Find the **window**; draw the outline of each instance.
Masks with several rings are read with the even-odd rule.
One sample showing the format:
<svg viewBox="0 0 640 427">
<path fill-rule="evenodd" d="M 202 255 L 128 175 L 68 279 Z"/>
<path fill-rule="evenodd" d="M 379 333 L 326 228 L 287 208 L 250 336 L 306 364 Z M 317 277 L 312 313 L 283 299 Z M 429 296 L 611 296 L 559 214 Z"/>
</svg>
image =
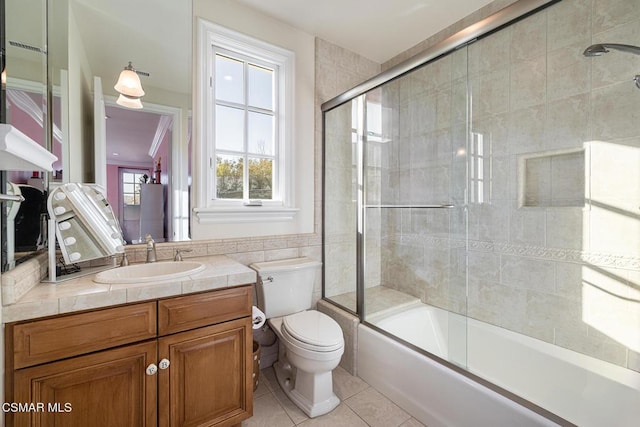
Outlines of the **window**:
<svg viewBox="0 0 640 427">
<path fill-rule="evenodd" d="M 253 199 L 280 200 L 277 176 L 279 171 L 277 136 L 279 119 L 277 110 L 278 96 L 276 88 L 279 67 L 273 64 L 213 46 L 214 58 L 213 84 L 215 104 L 214 119 L 215 190 L 215 199 Z"/>
<path fill-rule="evenodd" d="M 140 205 L 140 183 L 144 182 L 143 176 L 148 176 L 148 170 L 142 170 L 120 169 L 121 173 L 122 200 L 124 205 Z"/>
<path fill-rule="evenodd" d="M 480 204 L 490 202 L 492 197 L 491 176 L 491 160 L 490 145 L 485 144 L 484 134 L 473 132 L 472 134 L 470 160 L 470 191 L 471 189 L 470 200 L 471 203 Z"/>
<path fill-rule="evenodd" d="M 200 219 L 206 222 L 237 222 L 238 218 L 228 215 L 223 218 L 220 213 L 228 214 L 230 209 L 241 216 L 247 214 L 254 216 L 267 213 L 270 207 L 271 217 L 282 219 L 282 211 L 289 209 L 288 219 L 294 216 L 292 162 L 294 54 L 289 51 L 205 21 L 200 24 L 201 56 L 206 59 L 206 72 L 202 72 L 202 84 L 207 94 L 202 105 L 206 125 L 202 129 L 208 164 L 208 174 L 205 178 L 207 199 L 206 208 L 197 210 Z M 247 208 L 247 201 L 259 199 L 264 209 Z M 280 209 L 276 216 L 273 209 Z"/>
<path fill-rule="evenodd" d="M 196 140 L 194 156 L 196 163 L 194 180 L 193 235 L 202 238 L 240 237 L 273 234 L 298 234 L 303 230 L 313 230 L 314 158 L 314 38 L 294 30 L 274 25 L 269 21 L 258 27 L 238 23 L 237 27 L 264 38 L 258 39 L 198 18 L 195 82 L 195 124 Z M 284 44 L 285 48 L 271 43 Z"/>
</svg>

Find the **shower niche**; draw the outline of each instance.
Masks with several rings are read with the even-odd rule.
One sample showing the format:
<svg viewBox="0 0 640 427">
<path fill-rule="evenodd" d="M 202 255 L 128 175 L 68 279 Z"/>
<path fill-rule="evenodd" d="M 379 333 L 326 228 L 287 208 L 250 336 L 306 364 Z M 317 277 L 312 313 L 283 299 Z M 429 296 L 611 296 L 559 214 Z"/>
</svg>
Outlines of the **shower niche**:
<svg viewBox="0 0 640 427">
<path fill-rule="evenodd" d="M 584 207 L 587 193 L 585 170 L 585 150 L 572 151 L 550 152 L 521 156 L 519 163 L 520 174 L 519 179 L 519 207 Z"/>
</svg>

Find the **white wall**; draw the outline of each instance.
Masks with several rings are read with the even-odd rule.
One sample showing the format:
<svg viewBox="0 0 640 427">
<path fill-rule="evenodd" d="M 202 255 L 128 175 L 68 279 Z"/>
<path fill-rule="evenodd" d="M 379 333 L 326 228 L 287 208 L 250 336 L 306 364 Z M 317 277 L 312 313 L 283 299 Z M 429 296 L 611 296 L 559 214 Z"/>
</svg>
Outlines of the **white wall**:
<svg viewBox="0 0 640 427">
<path fill-rule="evenodd" d="M 92 75 L 85 50 L 72 7 L 69 11 L 69 48 L 68 53 L 69 71 L 68 75 L 69 81 L 69 133 L 68 137 L 69 143 L 69 164 L 64 164 L 63 177 L 65 182 L 93 182 L 93 112 L 92 89 Z"/>
</svg>

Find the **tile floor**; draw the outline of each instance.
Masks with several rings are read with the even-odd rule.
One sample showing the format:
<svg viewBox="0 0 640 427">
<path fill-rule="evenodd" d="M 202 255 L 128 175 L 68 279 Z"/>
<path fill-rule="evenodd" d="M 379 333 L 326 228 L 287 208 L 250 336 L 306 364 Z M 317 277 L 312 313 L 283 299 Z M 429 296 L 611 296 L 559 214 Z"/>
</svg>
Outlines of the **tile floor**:
<svg viewBox="0 0 640 427">
<path fill-rule="evenodd" d="M 341 404 L 333 411 L 326 415 L 310 419 L 288 399 L 279 386 L 272 368 L 263 369 L 260 373 L 260 379 L 258 388 L 254 393 L 254 416 L 243 422 L 241 426 L 252 427 L 329 426 L 334 427 L 417 427 L 424 426 L 376 390 L 359 378 L 351 375 L 339 366 L 333 373 L 334 390 L 341 400 Z"/>
</svg>

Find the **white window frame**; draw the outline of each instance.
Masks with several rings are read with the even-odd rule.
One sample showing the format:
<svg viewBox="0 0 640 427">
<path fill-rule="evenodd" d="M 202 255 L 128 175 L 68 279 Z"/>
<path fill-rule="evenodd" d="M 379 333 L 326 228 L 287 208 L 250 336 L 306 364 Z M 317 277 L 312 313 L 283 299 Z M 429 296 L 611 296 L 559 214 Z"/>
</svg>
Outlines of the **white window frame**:
<svg viewBox="0 0 640 427">
<path fill-rule="evenodd" d="M 201 184 L 198 191 L 194 212 L 200 223 L 230 223 L 292 220 L 298 211 L 295 207 L 294 174 L 293 164 L 294 154 L 294 111 L 295 53 L 212 23 L 199 18 L 198 27 L 197 90 L 200 96 L 198 129 L 200 142 L 198 155 L 200 167 L 199 178 Z M 243 57 L 255 58 L 259 62 L 274 64 L 278 69 L 278 79 L 275 83 L 278 104 L 274 106 L 278 117 L 276 140 L 277 165 L 274 186 L 278 191 L 278 200 L 263 200 L 260 207 L 244 205 L 248 200 L 216 199 L 215 123 L 210 118 L 215 116 L 215 60 L 214 46 L 220 49 L 237 53 Z"/>
</svg>

